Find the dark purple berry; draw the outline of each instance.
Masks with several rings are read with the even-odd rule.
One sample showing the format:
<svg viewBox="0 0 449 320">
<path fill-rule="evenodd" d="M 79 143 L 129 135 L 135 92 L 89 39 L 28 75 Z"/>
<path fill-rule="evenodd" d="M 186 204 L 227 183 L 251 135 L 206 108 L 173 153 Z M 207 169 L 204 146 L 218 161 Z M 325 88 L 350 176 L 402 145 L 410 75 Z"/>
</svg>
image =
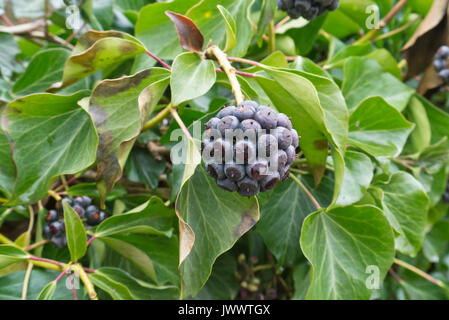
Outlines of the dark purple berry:
<svg viewBox="0 0 449 320">
<path fill-rule="evenodd" d="M 260 189 L 259 183 L 256 180 L 249 177 L 246 177 L 237 183 L 238 187 L 238 192 L 241 196 L 245 196 L 249 197 L 257 195 L 259 193 Z"/>
<path fill-rule="evenodd" d="M 256 114 L 255 114 L 254 118 L 262 127 L 263 128 L 268 130 L 276 128 L 277 124 L 277 116 L 273 109 L 266 107 L 262 108 L 262 106 Z"/>
<path fill-rule="evenodd" d="M 247 165 L 246 170 L 247 175 L 252 178 L 258 181 L 263 180 L 267 174 L 268 172 L 268 163 L 265 159 L 259 158 L 255 163 Z"/>
<path fill-rule="evenodd" d="M 216 117 L 213 118 L 212 118 L 205 124 L 205 128 L 208 129 L 217 129 L 218 124 L 220 121 L 220 119 Z"/>
<path fill-rule="evenodd" d="M 56 210 L 49 210 L 46 216 L 45 217 L 45 221 L 48 223 L 54 222 L 54 221 L 58 220 L 58 214 Z"/>
<path fill-rule="evenodd" d="M 232 192 L 237 191 L 238 188 L 236 183 L 227 178 L 226 179 L 218 180 L 216 182 L 219 187 L 227 191 Z"/>
<path fill-rule="evenodd" d="M 209 163 L 207 164 L 206 165 L 206 170 L 210 176 L 216 179 L 221 179 L 225 178 L 224 170 L 224 166 L 223 164 Z"/>
<path fill-rule="evenodd" d="M 73 209 L 80 217 L 81 218 L 83 218 L 85 213 L 85 209 L 80 205 L 78 204 L 76 204 L 72 207 Z"/>
<path fill-rule="evenodd" d="M 240 123 L 236 116 L 227 116 L 223 118 L 222 118 L 219 123 L 218 122 L 217 129 L 222 133 L 220 134 L 225 135 L 227 130 L 233 130 L 239 127 Z"/>
<path fill-rule="evenodd" d="M 242 121 L 240 125 L 240 126 L 243 131 L 252 130 L 256 131 L 256 132 L 262 129 L 261 125 L 256 121 L 252 119 L 247 119 L 243 121 Z"/>
<path fill-rule="evenodd" d="M 292 144 L 292 134 L 290 130 L 286 128 L 282 127 L 277 127 L 276 130 L 276 134 L 279 148 L 285 150 Z"/>
<path fill-rule="evenodd" d="M 265 177 L 261 182 L 261 188 L 263 191 L 267 191 L 273 189 L 277 184 L 280 180 L 280 175 L 278 171 L 267 174 Z"/>
<path fill-rule="evenodd" d="M 296 159 L 296 153 L 295 149 L 291 144 L 291 146 L 287 148 L 286 152 L 287 156 L 287 162 L 289 165 L 293 163 Z"/>
<path fill-rule="evenodd" d="M 288 129 L 289 130 L 293 129 L 292 128 L 292 124 L 288 116 L 282 113 L 279 113 L 277 116 L 277 126 L 283 127 Z"/>
<path fill-rule="evenodd" d="M 227 116 L 235 116 L 235 112 L 236 108 L 235 106 L 224 107 L 217 115 L 218 116 L 216 117 L 221 119 Z"/>
<path fill-rule="evenodd" d="M 244 178 L 245 174 L 245 166 L 241 164 L 229 163 L 231 164 L 225 164 L 224 166 L 224 170 L 226 177 L 232 181 L 238 181 Z"/>
</svg>

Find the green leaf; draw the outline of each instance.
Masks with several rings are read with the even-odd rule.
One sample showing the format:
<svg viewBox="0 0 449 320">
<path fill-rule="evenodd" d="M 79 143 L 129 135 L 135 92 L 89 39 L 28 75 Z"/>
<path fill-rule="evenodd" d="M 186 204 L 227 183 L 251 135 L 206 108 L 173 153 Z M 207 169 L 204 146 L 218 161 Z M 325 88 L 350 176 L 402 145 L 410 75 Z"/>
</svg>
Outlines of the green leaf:
<svg viewBox="0 0 449 320">
<path fill-rule="evenodd" d="M 177 287 L 165 286 L 158 287 L 135 278 L 121 269 L 108 267 L 103 267 L 96 270 L 96 272 L 89 275 L 90 278 L 94 285 L 109 293 L 114 300 L 152 300 L 175 299 L 179 296 Z"/>
<path fill-rule="evenodd" d="M 217 259 L 214 265 L 210 278 L 195 298 L 199 300 L 232 300 L 236 298 L 239 288 L 239 284 L 236 276 L 237 272 L 237 266 L 236 259 L 230 254 L 224 254 Z"/>
<path fill-rule="evenodd" d="M 87 112 L 76 103 L 86 96 L 87 92 L 83 91 L 69 96 L 54 95 L 45 93 L 41 94 L 35 94 L 15 100 L 8 105 L 2 115 L 2 127 L 5 133 L 9 136 L 10 144 L 14 146 L 13 151 L 13 158 L 17 172 L 14 184 L 5 186 L 11 195 L 9 205 L 34 203 L 43 197 L 56 177 L 62 174 L 73 174 L 88 167 L 95 162 L 98 139 L 94 125 Z"/>
<path fill-rule="evenodd" d="M 157 282 L 157 279 L 152 260 L 150 258 L 146 253 L 133 245 L 121 239 L 110 237 L 101 237 L 100 239 L 107 245 L 115 251 L 124 257 L 131 261 L 134 266 L 142 272 L 150 279 L 155 282 Z"/>
<path fill-rule="evenodd" d="M 362 153 L 351 151 L 347 151 L 344 158 L 345 162 L 345 169 L 344 176 L 339 196 L 336 204 L 344 206 L 352 204 L 358 201 L 362 198 L 370 184 L 373 177 L 373 165 L 369 157 Z"/>
<path fill-rule="evenodd" d="M 0 191 L 4 193 L 4 194 L 8 199 L 11 195 L 11 187 L 14 183 L 16 175 L 16 168 L 13 161 L 12 155 L 12 151 L 10 146 L 9 141 L 3 130 L 0 127 L 0 161 L 1 165 L 0 172 Z"/>
<path fill-rule="evenodd" d="M 444 219 L 439 221 L 434 224 L 431 230 L 426 236 L 423 243 L 423 252 L 426 257 L 430 262 L 435 263 L 440 262 L 440 256 L 443 256 L 446 248 L 449 241 L 449 220 Z"/>
<path fill-rule="evenodd" d="M 24 278 L 25 278 L 25 271 L 19 271 L 0 277 L 0 300 L 21 300 L 22 291 Z M 51 282 L 56 279 L 61 272 L 39 268 L 33 268 L 28 286 L 27 296 L 27 300 L 36 300 L 43 289 Z M 64 279 L 61 279 L 58 283 L 52 298 L 54 300 L 73 300 L 72 291 L 66 288 Z M 84 295 L 84 289 L 80 281 L 80 288 L 75 290 L 79 299 L 83 299 Z"/>
<path fill-rule="evenodd" d="M 260 220 L 257 225 L 256 230 L 261 235 L 270 251 L 276 258 L 279 264 L 284 266 L 288 266 L 297 264 L 302 256 L 299 241 L 303 222 L 307 215 L 317 210 L 316 207 L 304 192 L 292 178 L 282 183 L 278 184 L 274 190 L 264 193 L 258 195 L 261 210 L 260 213 Z M 321 206 L 326 207 L 331 203 L 333 190 L 333 180 L 326 175 L 316 190 L 313 187 L 313 180 L 310 176 L 301 178 L 302 183 L 308 188 Z"/>
<path fill-rule="evenodd" d="M 60 48 L 51 49 L 39 51 L 31 60 L 26 70 L 13 86 L 13 93 L 16 95 L 21 96 L 33 93 L 43 92 L 57 82 L 61 81 L 63 73 L 64 65 L 70 54 L 67 50 Z"/>
<path fill-rule="evenodd" d="M 244 198 L 235 193 L 226 192 L 218 187 L 201 166 L 199 166 L 192 177 L 184 184 L 176 202 L 176 209 L 180 224 L 180 268 L 183 284 L 183 297 L 195 296 L 204 285 L 210 275 L 214 261 L 223 253 L 231 248 L 235 242 L 255 224 L 259 218 L 257 198 Z"/>
<path fill-rule="evenodd" d="M 54 281 L 52 281 L 46 285 L 39 294 L 37 298 L 37 300 L 51 300 L 55 292 L 57 283 Z"/>
<path fill-rule="evenodd" d="M 348 58 L 344 65 L 344 79 L 342 87 L 343 94 L 345 97 L 349 110 L 353 110 L 366 99 L 371 97 L 380 96 L 384 98 L 388 103 L 399 111 L 404 110 L 414 92 L 414 90 L 406 85 L 389 73 L 384 72 L 378 62 L 371 59 L 361 58 Z"/>
<path fill-rule="evenodd" d="M 292 299 L 293 300 L 304 300 L 307 293 L 307 290 L 310 283 L 311 271 L 311 269 L 307 263 L 301 263 L 295 267 L 293 272 L 294 290 L 295 288 L 294 295 Z"/>
<path fill-rule="evenodd" d="M 408 112 L 409 118 L 411 122 L 415 123 L 415 127 L 410 136 L 414 152 L 420 153 L 430 146 L 431 142 L 431 125 L 426 112 L 424 105 L 414 96 L 411 100 L 409 105 Z"/>
<path fill-rule="evenodd" d="M 175 214 L 173 210 L 167 207 L 160 198 L 152 197 L 150 200 L 138 207 L 124 214 L 115 215 L 102 222 L 95 230 L 95 236 L 99 238 L 122 233 L 139 233 L 161 235 L 169 237 L 171 236 L 173 230 L 172 226 L 175 218 Z"/>
<path fill-rule="evenodd" d="M 66 201 L 62 201 L 64 213 L 64 220 L 67 239 L 67 243 L 71 258 L 74 262 L 81 258 L 85 255 L 87 248 L 87 238 L 85 229 L 80 217 Z"/>
<path fill-rule="evenodd" d="M 7 79 L 11 77 L 16 63 L 15 56 L 20 53 L 20 49 L 15 41 L 13 36 L 9 34 L 1 32 L 0 35 L 0 72 L 3 77 Z"/>
<path fill-rule="evenodd" d="M 166 166 L 165 161 L 160 161 L 155 159 L 149 152 L 142 148 L 134 148 L 131 152 L 128 160 L 126 164 L 126 175 L 129 180 L 136 182 L 144 183 L 152 189 L 156 189 L 158 187 L 159 181 L 160 176 L 164 173 Z"/>
<path fill-rule="evenodd" d="M 121 177 L 123 168 L 136 138 L 140 132 L 144 122 L 159 100 L 167 86 L 169 73 L 166 69 L 152 68 L 140 72 L 134 75 L 112 80 L 104 80 L 95 87 L 90 98 L 88 110 L 94 121 L 100 140 L 97 155 L 97 177 L 99 192 L 103 202 L 106 196 L 112 189 L 115 183 Z"/>
<path fill-rule="evenodd" d="M 199 97 L 207 93 L 212 86 L 214 85 L 216 78 L 215 66 L 211 60 L 203 60 L 197 53 L 187 52 L 176 57 L 173 63 L 171 78 L 172 102 L 174 106 L 177 106 L 183 102 Z"/>
<path fill-rule="evenodd" d="M 236 24 L 234 19 L 227 9 L 220 5 L 217 6 L 225 22 L 226 30 L 226 42 L 225 46 L 223 50 L 226 52 L 231 50 L 235 47 L 236 43 Z"/>
<path fill-rule="evenodd" d="M 414 125 L 406 120 L 401 113 L 391 106 L 383 99 L 379 97 L 373 97 L 363 101 L 357 109 L 351 114 L 350 121 L 349 143 L 376 157 L 385 156 L 390 157 L 394 157 L 400 154 L 409 134 L 413 130 Z"/>
<path fill-rule="evenodd" d="M 419 251 L 424 238 L 429 199 L 420 183 L 408 173 L 404 172 L 397 172 L 391 176 L 388 181 L 377 181 L 369 190 L 376 199 L 383 210 L 385 215 L 394 229 L 398 233 L 395 238 L 395 245 L 396 249 L 403 253 L 413 256 Z"/>
<path fill-rule="evenodd" d="M 67 86 L 95 72 L 124 61 L 146 51 L 144 45 L 139 41 L 133 37 L 124 33 L 116 31 L 110 31 L 100 32 L 91 30 L 82 35 L 74 51 L 65 64 L 63 78 L 63 86 Z"/>
<path fill-rule="evenodd" d="M 442 138 L 447 137 L 449 138 L 449 114 L 434 105 L 424 98 L 416 94 L 415 96 L 423 105 L 426 111 L 429 120 L 431 125 L 431 143 L 434 144 L 440 141 Z"/>
<path fill-rule="evenodd" d="M 320 210 L 308 216 L 304 222 L 300 241 L 303 252 L 312 265 L 312 280 L 306 296 L 307 299 L 369 299 L 372 292 L 367 285 L 370 278 L 369 268 L 378 268 L 372 276 L 377 276 L 376 280 L 380 284 L 393 262 L 394 256 L 394 243 L 392 229 L 380 210 L 372 206 L 350 206 L 332 209 L 326 212 Z"/>
<path fill-rule="evenodd" d="M 0 269 L 2 269 L 8 266 L 21 261 L 28 259 L 29 255 L 26 252 L 19 248 L 14 246 L 8 245 L 0 245 Z"/>
</svg>

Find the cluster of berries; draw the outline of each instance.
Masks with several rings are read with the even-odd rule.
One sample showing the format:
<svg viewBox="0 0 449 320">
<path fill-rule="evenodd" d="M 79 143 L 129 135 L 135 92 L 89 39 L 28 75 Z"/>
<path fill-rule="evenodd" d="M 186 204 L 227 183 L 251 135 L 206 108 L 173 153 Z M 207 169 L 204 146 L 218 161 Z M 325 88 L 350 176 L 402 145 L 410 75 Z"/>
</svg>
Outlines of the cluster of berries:
<svg viewBox="0 0 449 320">
<path fill-rule="evenodd" d="M 62 200 L 67 202 L 87 225 L 86 229 L 99 224 L 107 217 L 104 212 L 99 210 L 96 206 L 92 204 L 92 199 L 86 196 L 72 198 L 67 197 Z M 57 210 L 49 210 L 45 218 L 46 224 L 44 228 L 44 234 L 46 238 L 51 240 L 51 241 L 56 247 L 61 248 L 65 247 L 67 244 L 66 232 L 63 217 L 63 210 L 61 204 Z"/>
<path fill-rule="evenodd" d="M 294 19 L 301 17 L 303 17 L 309 21 L 313 20 L 318 16 L 328 11 L 332 11 L 336 10 L 339 6 L 339 0 L 276 0 L 277 5 L 280 10 L 286 11 L 289 16 Z"/>
<path fill-rule="evenodd" d="M 210 176 L 214 178 L 218 186 L 230 192 L 237 191 L 240 195 L 249 197 L 273 189 L 278 182 L 288 178 L 290 166 L 296 158 L 296 149 L 299 144 L 299 137 L 290 120 L 285 114 L 279 113 L 267 106 L 258 105 L 255 101 L 245 101 L 236 106 L 224 107 L 217 115 L 205 124 L 206 129 L 203 135 L 202 148 L 202 157 L 206 164 L 206 169 Z"/>
<path fill-rule="evenodd" d="M 449 47 L 447 46 L 441 46 L 435 55 L 434 62 L 434 67 L 439 76 L 446 82 L 449 82 L 449 69 L 447 64 L 447 60 L 449 57 Z"/>
</svg>

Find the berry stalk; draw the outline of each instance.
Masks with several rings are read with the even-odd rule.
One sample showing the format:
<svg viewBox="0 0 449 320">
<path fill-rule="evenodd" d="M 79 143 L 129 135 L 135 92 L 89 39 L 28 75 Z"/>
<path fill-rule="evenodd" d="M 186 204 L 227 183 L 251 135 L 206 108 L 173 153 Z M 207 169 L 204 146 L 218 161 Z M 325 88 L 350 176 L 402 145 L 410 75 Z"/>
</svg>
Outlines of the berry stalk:
<svg viewBox="0 0 449 320">
<path fill-rule="evenodd" d="M 220 66 L 226 74 L 230 82 L 232 89 L 232 91 L 236 99 L 236 104 L 241 104 L 244 100 L 244 96 L 241 90 L 240 85 L 236 76 L 236 70 L 232 66 L 227 58 L 226 54 L 216 46 L 210 46 L 206 51 L 206 55 L 208 58 L 216 60 Z"/>
</svg>

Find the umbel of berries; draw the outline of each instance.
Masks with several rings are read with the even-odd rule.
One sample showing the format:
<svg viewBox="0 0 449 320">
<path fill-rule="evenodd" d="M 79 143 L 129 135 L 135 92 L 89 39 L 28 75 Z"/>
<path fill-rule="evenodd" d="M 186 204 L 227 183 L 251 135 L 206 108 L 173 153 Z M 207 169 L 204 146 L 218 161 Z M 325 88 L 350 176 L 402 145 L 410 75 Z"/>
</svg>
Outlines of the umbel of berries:
<svg viewBox="0 0 449 320">
<path fill-rule="evenodd" d="M 277 5 L 280 10 L 286 11 L 289 16 L 294 19 L 301 17 L 303 17 L 308 20 L 312 20 L 328 11 L 336 10 L 339 6 L 339 0 L 276 0 Z"/>
<path fill-rule="evenodd" d="M 46 224 L 44 227 L 44 234 L 46 238 L 51 240 L 54 245 L 59 248 L 65 247 L 67 245 L 67 241 L 63 216 L 62 204 L 58 210 L 49 210 L 45 218 Z M 106 217 L 105 213 L 99 210 L 96 206 L 92 204 L 92 199 L 86 196 L 74 197 L 74 199 L 67 197 L 62 200 L 66 201 L 80 217 L 90 227 L 97 225 L 103 221 Z"/>
<path fill-rule="evenodd" d="M 449 70 L 448 66 L 447 61 L 449 57 L 449 47 L 447 46 L 443 46 L 441 47 L 440 47 L 435 55 L 434 62 L 434 66 L 435 70 L 438 74 L 445 82 L 449 83 Z"/>
<path fill-rule="evenodd" d="M 290 120 L 285 114 L 279 113 L 267 106 L 258 105 L 255 101 L 245 101 L 236 106 L 229 106 L 222 109 L 217 115 L 206 123 L 202 144 L 202 157 L 206 164 L 206 170 L 210 176 L 214 178 L 218 186 L 230 192 L 237 191 L 240 195 L 249 197 L 273 189 L 278 182 L 288 178 L 290 166 L 296 158 L 296 149 L 299 144 L 299 137 Z"/>
</svg>

